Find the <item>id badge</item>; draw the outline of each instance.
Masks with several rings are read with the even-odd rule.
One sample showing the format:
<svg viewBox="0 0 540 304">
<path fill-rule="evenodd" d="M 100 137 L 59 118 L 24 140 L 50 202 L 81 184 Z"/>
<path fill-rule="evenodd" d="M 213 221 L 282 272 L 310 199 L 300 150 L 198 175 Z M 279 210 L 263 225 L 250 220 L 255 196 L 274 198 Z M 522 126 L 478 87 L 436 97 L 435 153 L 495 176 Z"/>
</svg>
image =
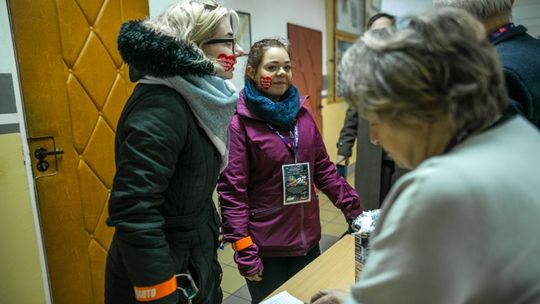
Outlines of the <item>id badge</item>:
<svg viewBox="0 0 540 304">
<path fill-rule="evenodd" d="M 283 188 L 283 205 L 302 203 L 311 201 L 311 188 L 310 171 L 309 162 L 297 163 L 284 165 L 282 166 Z"/>
</svg>

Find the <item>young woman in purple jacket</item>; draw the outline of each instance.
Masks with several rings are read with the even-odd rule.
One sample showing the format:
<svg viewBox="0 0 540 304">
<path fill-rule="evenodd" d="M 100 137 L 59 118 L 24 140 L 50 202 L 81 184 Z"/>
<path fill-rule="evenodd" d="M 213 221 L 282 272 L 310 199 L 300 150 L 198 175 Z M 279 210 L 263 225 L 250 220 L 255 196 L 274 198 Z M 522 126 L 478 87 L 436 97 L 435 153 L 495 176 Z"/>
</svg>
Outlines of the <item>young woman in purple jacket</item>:
<svg viewBox="0 0 540 304">
<path fill-rule="evenodd" d="M 218 185 L 225 241 L 232 243 L 235 251 L 234 257 L 240 272 L 246 279 L 253 303 L 258 303 L 320 254 L 319 242 L 321 235 L 318 200 L 315 188 L 326 194 L 336 207 L 341 209 L 348 222 L 362 212 L 357 193 L 338 173 L 334 164 L 330 161 L 324 144 L 313 118 L 304 105 L 308 97 L 299 95 L 297 88 L 291 84 L 292 75 L 289 43 L 282 39 L 265 39 L 255 43 L 250 50 L 247 65 L 245 86 L 240 95 L 235 114 L 230 125 L 230 146 L 229 165 L 221 175 Z"/>
</svg>

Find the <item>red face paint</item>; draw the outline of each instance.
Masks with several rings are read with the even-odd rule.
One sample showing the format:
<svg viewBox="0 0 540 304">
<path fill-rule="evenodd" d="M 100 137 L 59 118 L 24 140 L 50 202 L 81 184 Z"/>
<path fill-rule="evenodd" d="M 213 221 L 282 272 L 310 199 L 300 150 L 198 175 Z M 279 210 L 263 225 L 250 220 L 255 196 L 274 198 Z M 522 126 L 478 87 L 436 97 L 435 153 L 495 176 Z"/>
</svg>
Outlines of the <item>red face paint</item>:
<svg viewBox="0 0 540 304">
<path fill-rule="evenodd" d="M 224 68 L 225 72 L 232 70 L 232 69 L 236 63 L 236 58 L 234 55 L 220 54 L 219 54 L 217 58 L 217 62 Z"/>
<path fill-rule="evenodd" d="M 260 85 L 264 90 L 268 90 L 272 85 L 272 77 L 268 76 L 261 76 L 260 79 Z"/>
</svg>

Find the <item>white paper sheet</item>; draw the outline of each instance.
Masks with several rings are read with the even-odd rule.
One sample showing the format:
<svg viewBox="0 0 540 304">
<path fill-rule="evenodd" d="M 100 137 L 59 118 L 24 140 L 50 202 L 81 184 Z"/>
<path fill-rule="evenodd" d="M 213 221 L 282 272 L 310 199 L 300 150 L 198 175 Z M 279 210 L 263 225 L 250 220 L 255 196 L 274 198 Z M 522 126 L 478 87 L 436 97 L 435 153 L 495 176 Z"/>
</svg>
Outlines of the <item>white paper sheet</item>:
<svg viewBox="0 0 540 304">
<path fill-rule="evenodd" d="M 305 303 L 290 294 L 286 291 L 284 291 L 260 303 L 261 304 L 303 304 Z"/>
</svg>

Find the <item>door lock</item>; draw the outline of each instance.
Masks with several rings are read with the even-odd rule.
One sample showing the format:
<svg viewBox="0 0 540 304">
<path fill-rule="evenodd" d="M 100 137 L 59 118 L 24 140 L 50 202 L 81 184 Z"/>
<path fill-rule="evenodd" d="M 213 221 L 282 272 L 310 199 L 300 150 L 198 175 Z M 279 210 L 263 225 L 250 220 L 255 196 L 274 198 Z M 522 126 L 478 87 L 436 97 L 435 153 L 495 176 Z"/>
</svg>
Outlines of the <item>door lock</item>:
<svg viewBox="0 0 540 304">
<path fill-rule="evenodd" d="M 64 154 L 64 151 L 59 149 L 55 149 L 54 151 L 49 151 L 45 148 L 41 147 L 38 147 L 34 152 L 34 156 L 38 161 L 36 165 L 37 170 L 41 172 L 46 172 L 49 168 L 49 162 L 45 160 L 46 157 L 50 155 L 54 155 L 55 157 L 55 163 L 57 158 L 59 154 L 60 155 Z"/>
<path fill-rule="evenodd" d="M 50 166 L 48 161 L 42 159 L 37 162 L 36 167 L 38 171 L 43 172 L 47 171 L 49 167 Z"/>
</svg>

